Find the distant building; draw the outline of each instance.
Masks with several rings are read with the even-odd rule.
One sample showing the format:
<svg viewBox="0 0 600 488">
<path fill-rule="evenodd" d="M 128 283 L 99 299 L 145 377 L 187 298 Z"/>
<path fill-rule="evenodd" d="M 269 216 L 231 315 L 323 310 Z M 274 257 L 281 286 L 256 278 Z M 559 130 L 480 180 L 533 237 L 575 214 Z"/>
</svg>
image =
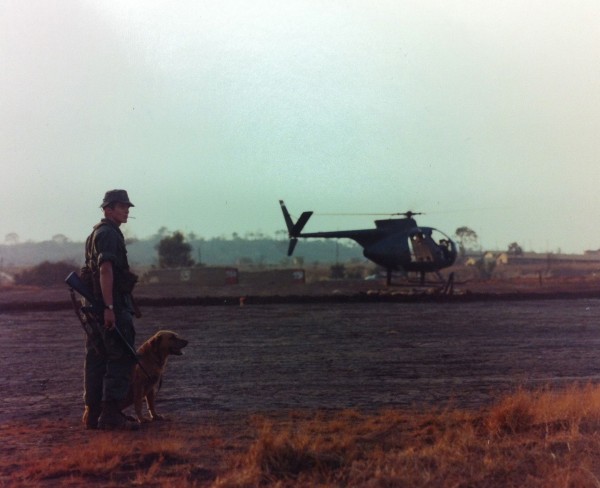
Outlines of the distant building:
<svg viewBox="0 0 600 488">
<path fill-rule="evenodd" d="M 305 284 L 305 271 L 301 269 L 276 269 L 252 271 L 239 271 L 235 268 L 225 267 L 193 267 L 191 268 L 153 269 L 144 274 L 141 281 L 147 284 L 159 284 L 163 285 L 176 284 L 204 286 L 238 285 L 252 285 Z"/>
<path fill-rule="evenodd" d="M 238 271 L 236 268 L 222 267 L 198 267 L 194 268 L 180 268 L 154 269 L 149 271 L 143 275 L 141 281 L 148 284 L 191 284 L 204 286 L 227 285 L 238 284 Z"/>
<path fill-rule="evenodd" d="M 583 254 L 549 253 L 545 253 L 525 252 L 518 255 L 514 255 L 504 251 L 487 251 L 481 254 L 468 256 L 464 262 L 465 266 L 474 265 L 482 259 L 488 261 L 495 260 L 497 265 L 524 265 L 545 264 L 549 263 L 556 264 L 600 264 L 600 250 L 598 251 L 587 251 Z"/>
</svg>

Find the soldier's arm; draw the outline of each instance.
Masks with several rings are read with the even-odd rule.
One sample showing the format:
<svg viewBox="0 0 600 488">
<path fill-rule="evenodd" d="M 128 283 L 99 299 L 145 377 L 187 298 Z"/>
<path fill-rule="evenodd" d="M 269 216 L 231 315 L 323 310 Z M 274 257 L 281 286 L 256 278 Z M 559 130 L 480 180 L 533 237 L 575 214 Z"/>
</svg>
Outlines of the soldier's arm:
<svg viewBox="0 0 600 488">
<path fill-rule="evenodd" d="M 104 311 L 104 326 L 108 329 L 110 329 L 114 326 L 115 320 L 114 310 L 112 309 L 113 303 L 113 286 L 114 280 L 113 265 L 111 261 L 104 261 L 100 266 L 100 286 L 104 303 L 108 307 Z"/>
</svg>

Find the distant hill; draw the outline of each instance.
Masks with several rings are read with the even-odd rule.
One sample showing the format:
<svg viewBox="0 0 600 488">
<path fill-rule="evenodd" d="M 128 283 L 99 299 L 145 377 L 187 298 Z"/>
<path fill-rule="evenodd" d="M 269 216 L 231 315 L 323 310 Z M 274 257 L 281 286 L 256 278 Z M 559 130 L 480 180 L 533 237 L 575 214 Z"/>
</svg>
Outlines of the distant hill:
<svg viewBox="0 0 600 488">
<path fill-rule="evenodd" d="M 302 264 L 346 262 L 365 259 L 362 254 L 362 248 L 349 240 L 302 240 L 298 243 L 293 258 L 287 257 L 288 240 L 264 238 L 256 239 L 235 238 L 190 239 L 189 242 L 193 248 L 192 257 L 195 261 L 209 266 L 224 265 L 281 265 Z M 45 261 L 53 262 L 64 261 L 80 267 L 83 260 L 84 242 L 68 242 L 45 241 L 0 245 L 0 269 L 33 266 Z M 157 265 L 158 261 L 156 246 L 160 240 L 159 236 L 144 240 L 137 240 L 128 244 L 128 255 L 132 267 Z"/>
</svg>

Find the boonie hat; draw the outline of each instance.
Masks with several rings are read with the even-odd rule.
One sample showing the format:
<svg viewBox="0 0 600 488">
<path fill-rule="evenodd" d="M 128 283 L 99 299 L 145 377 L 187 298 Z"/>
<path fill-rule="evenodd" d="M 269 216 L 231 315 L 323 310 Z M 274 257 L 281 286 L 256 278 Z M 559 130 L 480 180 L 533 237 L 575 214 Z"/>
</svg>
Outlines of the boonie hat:
<svg viewBox="0 0 600 488">
<path fill-rule="evenodd" d="M 124 203 L 128 204 L 132 208 L 134 205 L 129 199 L 128 195 L 126 191 L 121 189 L 113 189 L 115 190 L 110 190 L 106 192 L 102 203 L 100 208 L 104 208 L 110 204 L 115 202 Z"/>
</svg>

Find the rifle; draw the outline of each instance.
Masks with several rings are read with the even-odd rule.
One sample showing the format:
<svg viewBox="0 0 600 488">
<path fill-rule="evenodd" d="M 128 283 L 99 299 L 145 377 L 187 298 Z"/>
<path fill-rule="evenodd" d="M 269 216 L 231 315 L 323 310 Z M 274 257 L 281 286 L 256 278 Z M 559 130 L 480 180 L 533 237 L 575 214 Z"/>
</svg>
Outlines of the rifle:
<svg viewBox="0 0 600 488">
<path fill-rule="evenodd" d="M 77 315 L 81 322 L 85 332 L 92 341 L 97 352 L 98 350 L 92 336 L 93 332 L 90 331 L 88 322 L 85 321 L 82 316 L 95 318 L 104 312 L 104 305 L 98 301 L 92 292 L 82 280 L 76 272 L 71 272 L 64 281 L 70 288 L 71 298 Z M 115 322 L 113 326 L 118 335 L 125 346 L 127 350 L 148 378 L 151 377 L 143 367 L 136 352 L 132 346 L 127 340 Z M 78 293 L 90 303 L 90 306 L 77 307 L 75 298 L 74 291 Z M 96 319 L 97 326 L 101 326 Z"/>
</svg>

